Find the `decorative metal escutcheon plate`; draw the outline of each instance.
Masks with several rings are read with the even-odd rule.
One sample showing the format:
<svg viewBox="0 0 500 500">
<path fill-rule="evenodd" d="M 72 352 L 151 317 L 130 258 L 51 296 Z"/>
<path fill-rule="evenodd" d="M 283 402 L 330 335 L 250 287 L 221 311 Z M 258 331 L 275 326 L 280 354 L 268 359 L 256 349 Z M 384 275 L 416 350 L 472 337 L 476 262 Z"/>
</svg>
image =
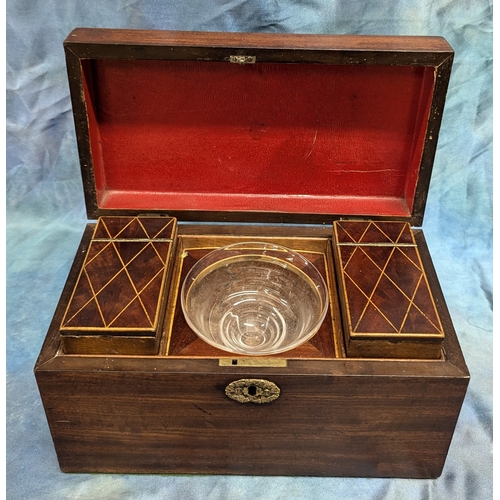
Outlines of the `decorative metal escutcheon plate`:
<svg viewBox="0 0 500 500">
<path fill-rule="evenodd" d="M 229 384 L 225 389 L 225 393 L 229 398 L 242 403 L 268 403 L 277 399 L 280 395 L 280 389 L 277 385 L 270 381 L 262 379 L 240 379 Z"/>
</svg>

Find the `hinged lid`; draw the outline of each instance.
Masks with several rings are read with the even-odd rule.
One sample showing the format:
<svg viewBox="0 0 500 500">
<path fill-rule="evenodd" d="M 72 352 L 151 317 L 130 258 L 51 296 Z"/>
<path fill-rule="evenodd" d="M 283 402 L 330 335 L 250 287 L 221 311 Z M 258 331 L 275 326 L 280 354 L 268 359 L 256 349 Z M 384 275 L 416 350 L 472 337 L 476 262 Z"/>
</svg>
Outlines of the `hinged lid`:
<svg viewBox="0 0 500 500">
<path fill-rule="evenodd" d="M 239 33 L 202 33 L 92 29 L 77 29 L 64 41 L 88 214 L 90 218 L 108 214 L 165 213 L 187 220 L 326 222 L 341 216 L 397 218 L 421 225 L 454 52 L 442 37 L 341 36 Z"/>
</svg>

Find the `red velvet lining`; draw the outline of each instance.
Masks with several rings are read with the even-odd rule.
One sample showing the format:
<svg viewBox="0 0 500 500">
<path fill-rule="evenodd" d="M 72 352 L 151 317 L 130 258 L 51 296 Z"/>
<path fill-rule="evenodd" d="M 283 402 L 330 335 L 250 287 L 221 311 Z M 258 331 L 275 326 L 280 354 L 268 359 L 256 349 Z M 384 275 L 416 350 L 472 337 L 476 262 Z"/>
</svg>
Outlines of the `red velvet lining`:
<svg viewBox="0 0 500 500">
<path fill-rule="evenodd" d="M 343 66 L 262 63 L 240 66 L 232 63 L 108 60 L 87 61 L 83 66 L 86 98 L 92 105 L 88 107 L 91 140 L 99 207 L 104 208 L 182 210 L 246 210 L 287 212 L 408 216 L 411 211 L 425 135 L 434 78 L 433 67 Z"/>
</svg>

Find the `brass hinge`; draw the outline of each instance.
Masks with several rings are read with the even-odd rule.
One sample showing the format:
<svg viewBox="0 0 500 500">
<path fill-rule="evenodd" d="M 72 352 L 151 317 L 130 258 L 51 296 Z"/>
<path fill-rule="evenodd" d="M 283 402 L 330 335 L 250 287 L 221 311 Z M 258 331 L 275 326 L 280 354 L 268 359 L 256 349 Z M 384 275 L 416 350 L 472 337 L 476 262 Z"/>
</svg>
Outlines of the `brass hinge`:
<svg viewBox="0 0 500 500">
<path fill-rule="evenodd" d="M 228 60 L 232 63 L 234 63 L 242 65 L 248 64 L 252 64 L 256 63 L 256 56 L 242 55 L 230 55 Z"/>
</svg>

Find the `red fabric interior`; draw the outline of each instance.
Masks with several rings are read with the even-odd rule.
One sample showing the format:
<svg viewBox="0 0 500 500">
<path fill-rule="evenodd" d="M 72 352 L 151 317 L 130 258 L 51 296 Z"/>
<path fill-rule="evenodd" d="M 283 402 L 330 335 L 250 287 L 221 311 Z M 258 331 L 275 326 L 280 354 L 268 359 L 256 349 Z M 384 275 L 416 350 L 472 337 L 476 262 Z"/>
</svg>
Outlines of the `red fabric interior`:
<svg viewBox="0 0 500 500">
<path fill-rule="evenodd" d="M 84 80 L 99 207 L 108 209 L 167 210 L 242 210 L 311 213 L 409 216 L 411 211 L 431 100 L 434 77 L 433 67 L 364 66 L 260 63 L 242 66 L 230 63 L 150 60 L 103 60 L 84 61 Z"/>
</svg>

